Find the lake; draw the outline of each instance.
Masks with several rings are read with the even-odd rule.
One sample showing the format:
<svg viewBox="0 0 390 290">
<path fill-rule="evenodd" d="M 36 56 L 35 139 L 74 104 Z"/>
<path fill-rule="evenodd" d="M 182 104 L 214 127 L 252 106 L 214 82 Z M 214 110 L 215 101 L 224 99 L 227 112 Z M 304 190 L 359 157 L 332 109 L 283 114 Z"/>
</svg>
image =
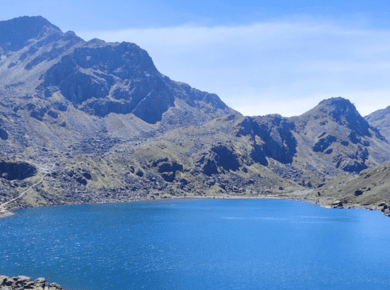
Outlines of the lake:
<svg viewBox="0 0 390 290">
<path fill-rule="evenodd" d="M 355 289 L 390 289 L 390 219 L 377 212 L 363 210 L 327 209 L 305 202 L 281 200 L 190 200 L 89 205 L 77 205 L 19 210 L 16 215 L 0 220 L 0 275 L 25 275 L 35 278 L 42 277 L 58 283 L 71 290 L 130 289 L 265 289 L 269 290 L 278 289 Z"/>
</svg>

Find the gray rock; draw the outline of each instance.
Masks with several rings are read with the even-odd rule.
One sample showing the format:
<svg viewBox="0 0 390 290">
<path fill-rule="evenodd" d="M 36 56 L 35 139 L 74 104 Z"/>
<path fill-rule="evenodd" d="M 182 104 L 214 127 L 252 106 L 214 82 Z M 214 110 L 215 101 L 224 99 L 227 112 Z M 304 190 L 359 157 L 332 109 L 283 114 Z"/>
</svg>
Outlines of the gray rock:
<svg viewBox="0 0 390 290">
<path fill-rule="evenodd" d="M 54 282 L 49 285 L 49 290 L 61 290 L 63 289 L 62 286 Z"/>
<path fill-rule="evenodd" d="M 46 283 L 46 279 L 41 277 L 39 278 L 37 278 L 34 282 L 34 284 L 38 286 L 43 285 L 47 284 Z"/>
<path fill-rule="evenodd" d="M 335 200 L 331 205 L 332 208 L 343 208 L 343 203 L 339 200 Z"/>
</svg>

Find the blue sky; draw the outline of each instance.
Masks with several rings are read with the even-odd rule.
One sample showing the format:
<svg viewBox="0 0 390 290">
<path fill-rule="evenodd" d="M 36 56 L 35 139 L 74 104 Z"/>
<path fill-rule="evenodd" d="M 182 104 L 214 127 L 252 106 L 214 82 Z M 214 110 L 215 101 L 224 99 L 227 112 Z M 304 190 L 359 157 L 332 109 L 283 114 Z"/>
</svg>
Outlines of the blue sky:
<svg viewBox="0 0 390 290">
<path fill-rule="evenodd" d="M 188 1 L 166 0 L 123 1 L 77 0 L 57 1 L 37 0 L 33 1 L 15 0 L 0 0 L 0 20 L 26 15 L 41 15 L 65 31 L 72 30 L 85 39 L 98 38 L 108 41 L 125 41 L 134 42 L 149 52 L 160 72 L 175 80 L 185 82 L 198 89 L 218 94 L 225 103 L 246 115 L 259 115 L 279 113 L 285 116 L 298 115 L 310 109 L 323 99 L 340 96 L 350 99 L 363 116 L 390 105 L 390 4 L 386 1 L 329 1 L 323 0 L 313 1 L 220 1 Z"/>
</svg>

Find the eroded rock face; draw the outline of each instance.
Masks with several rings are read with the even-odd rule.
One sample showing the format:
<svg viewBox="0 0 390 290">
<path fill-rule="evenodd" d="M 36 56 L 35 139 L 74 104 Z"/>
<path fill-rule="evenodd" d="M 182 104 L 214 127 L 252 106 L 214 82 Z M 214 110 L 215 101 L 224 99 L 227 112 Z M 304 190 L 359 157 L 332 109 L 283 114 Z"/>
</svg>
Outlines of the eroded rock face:
<svg viewBox="0 0 390 290">
<path fill-rule="evenodd" d="M 324 152 L 332 143 L 337 141 L 337 139 L 335 136 L 329 135 L 327 137 L 319 139 L 319 141 L 314 145 L 313 150 L 316 152 Z"/>
<path fill-rule="evenodd" d="M 199 160 L 198 163 L 204 163 L 202 171 L 204 174 L 209 176 L 225 171 L 236 171 L 240 168 L 240 163 L 237 156 L 233 150 L 223 145 L 215 146 L 211 149 L 210 155 L 207 159 L 202 157 L 202 160 Z"/>
<path fill-rule="evenodd" d="M 202 171 L 205 175 L 210 176 L 216 174 L 218 174 L 218 168 L 216 163 L 215 160 L 211 160 L 209 159 L 203 167 L 203 169 Z"/>
<path fill-rule="evenodd" d="M 16 180 L 14 179 L 21 180 L 33 176 L 37 173 L 37 171 L 36 167 L 30 164 L 23 162 L 12 162 L 0 161 L 0 176 L 8 180 Z"/>
<path fill-rule="evenodd" d="M 5 140 L 9 139 L 8 138 L 8 134 L 5 129 L 0 128 L 0 139 Z"/>
<path fill-rule="evenodd" d="M 287 120 L 279 115 L 268 115 L 263 117 L 246 117 L 240 125 L 238 136 L 245 135 L 250 135 L 254 143 L 254 148 L 251 155 L 254 161 L 266 166 L 268 163 L 265 157 L 270 157 L 284 164 L 291 163 L 296 152 L 297 143 L 292 133 L 295 127 L 294 123 Z M 256 136 L 261 138 L 262 143 L 258 144 L 256 140 Z"/>
<path fill-rule="evenodd" d="M 168 182 L 172 182 L 175 178 L 176 174 L 176 171 L 182 171 L 184 166 L 176 162 L 174 162 L 170 163 L 166 162 L 159 165 L 158 172 L 163 174 L 161 174 L 161 175 L 164 180 Z"/>
<path fill-rule="evenodd" d="M 161 116 L 169 107 L 173 106 L 174 96 L 169 87 L 155 67 L 147 52 L 132 43 L 108 44 L 102 41 L 95 40 L 88 43 L 83 47 L 77 49 L 72 53 L 64 56 L 60 62 L 52 67 L 45 75 L 44 87 L 52 89 L 57 87 L 64 97 L 69 100 L 77 107 L 88 113 L 103 117 L 111 113 L 118 113 L 123 114 L 132 113 L 148 123 L 155 123 L 161 120 Z"/>
</svg>

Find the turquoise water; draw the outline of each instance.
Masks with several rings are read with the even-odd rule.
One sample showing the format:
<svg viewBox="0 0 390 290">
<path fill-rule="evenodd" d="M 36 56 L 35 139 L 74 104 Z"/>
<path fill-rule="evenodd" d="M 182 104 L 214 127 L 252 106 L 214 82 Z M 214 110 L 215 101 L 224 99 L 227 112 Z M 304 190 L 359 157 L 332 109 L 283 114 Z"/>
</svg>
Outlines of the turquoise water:
<svg viewBox="0 0 390 290">
<path fill-rule="evenodd" d="M 23 274 L 35 278 L 42 276 L 71 290 L 130 289 L 296 289 L 390 289 L 390 220 L 379 213 L 362 210 L 325 209 L 309 203 L 279 200 L 195 200 L 191 201 L 173 201 L 52 207 L 21 210 L 14 216 L 0 220 L 0 274 L 11 275 Z"/>
</svg>

